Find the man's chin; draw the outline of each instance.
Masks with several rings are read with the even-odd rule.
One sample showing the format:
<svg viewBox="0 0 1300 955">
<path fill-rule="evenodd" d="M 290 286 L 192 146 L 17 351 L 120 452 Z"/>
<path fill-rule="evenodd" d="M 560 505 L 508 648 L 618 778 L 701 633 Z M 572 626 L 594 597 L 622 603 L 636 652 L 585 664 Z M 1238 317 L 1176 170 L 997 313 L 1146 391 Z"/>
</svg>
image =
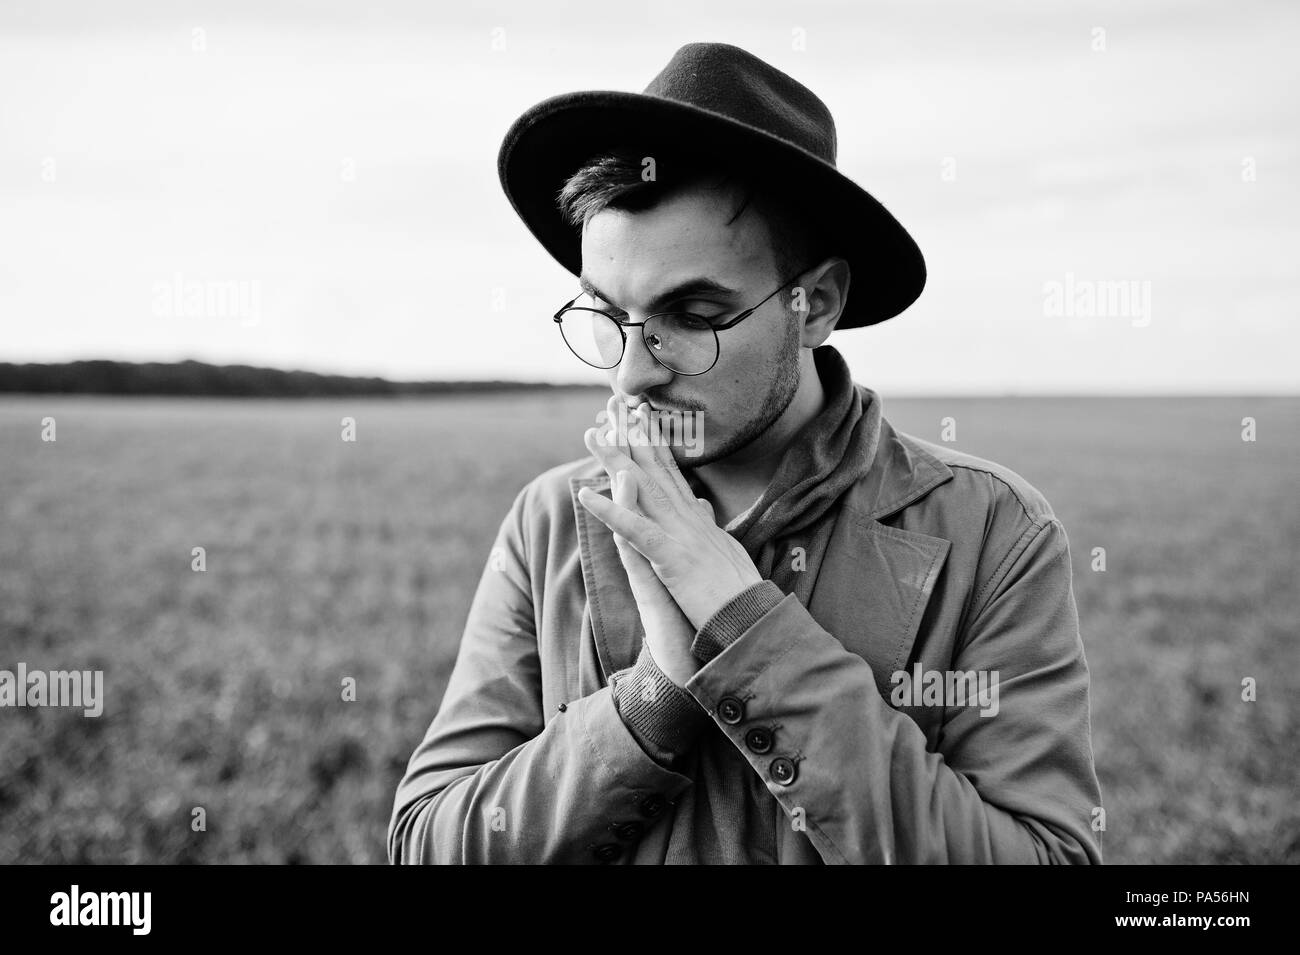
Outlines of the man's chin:
<svg viewBox="0 0 1300 955">
<path fill-rule="evenodd" d="M 724 436 L 720 442 L 717 437 L 713 437 L 707 442 L 699 441 L 692 445 L 674 444 L 669 446 L 670 453 L 681 469 L 697 468 L 725 460 L 733 455 L 749 442 L 737 442 L 734 436 Z"/>
<path fill-rule="evenodd" d="M 721 457 L 720 455 L 712 455 L 706 449 L 698 448 L 688 448 L 680 446 L 672 446 L 669 450 L 680 469 L 691 469 L 713 463 Z"/>
</svg>

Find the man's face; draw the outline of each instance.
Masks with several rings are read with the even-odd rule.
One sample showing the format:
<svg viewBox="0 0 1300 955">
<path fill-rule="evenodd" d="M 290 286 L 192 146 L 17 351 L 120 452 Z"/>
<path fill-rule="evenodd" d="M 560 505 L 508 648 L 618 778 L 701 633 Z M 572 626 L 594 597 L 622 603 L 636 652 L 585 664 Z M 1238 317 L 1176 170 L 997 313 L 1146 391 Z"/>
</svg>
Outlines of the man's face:
<svg viewBox="0 0 1300 955">
<path fill-rule="evenodd" d="M 595 304 L 624 320 L 640 322 L 655 312 L 681 309 L 724 322 L 760 301 L 790 276 L 776 275 L 766 224 L 752 206 L 728 225 L 738 200 L 732 189 L 699 186 L 677 192 L 652 209 L 635 212 L 607 209 L 590 217 L 582 236 L 583 281 Z M 606 373 L 618 399 L 632 408 L 644 400 L 659 411 L 702 412 L 702 439 L 696 453 L 688 456 L 684 447 L 673 446 L 673 455 L 683 466 L 696 467 L 729 457 L 747 446 L 786 410 L 799 384 L 800 323 L 787 306 L 788 289 L 780 292 L 738 325 L 718 333 L 720 352 L 716 364 L 705 375 L 680 376 L 653 359 L 638 328 L 628 329 L 626 349 L 620 364 Z M 699 289 L 665 297 L 683 285 L 705 279 L 722 288 L 710 291 Z"/>
</svg>

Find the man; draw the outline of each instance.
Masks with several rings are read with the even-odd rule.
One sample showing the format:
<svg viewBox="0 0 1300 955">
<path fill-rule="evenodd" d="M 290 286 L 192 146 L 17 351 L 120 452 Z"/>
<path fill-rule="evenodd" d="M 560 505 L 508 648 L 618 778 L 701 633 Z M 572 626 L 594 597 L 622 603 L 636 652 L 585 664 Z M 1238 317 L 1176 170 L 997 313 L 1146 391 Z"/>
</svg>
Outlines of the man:
<svg viewBox="0 0 1300 955">
<path fill-rule="evenodd" d="M 390 859 L 405 862 L 761 862 L 765 863 L 1100 862 L 1086 667 L 1078 626 L 1066 533 L 1041 494 L 1009 469 L 898 433 L 826 340 L 833 329 L 871 325 L 900 313 L 921 293 L 925 272 L 919 249 L 890 213 L 835 169 L 835 129 L 825 105 L 791 78 L 732 45 L 688 44 L 642 94 L 578 93 L 546 100 L 515 122 L 500 152 L 506 194 L 534 234 L 579 279 L 582 290 L 554 318 L 574 355 L 606 371 L 613 396 L 586 440 L 591 456 L 536 477 L 514 500 L 481 579 L 443 704 L 398 787 L 389 835 Z"/>
</svg>

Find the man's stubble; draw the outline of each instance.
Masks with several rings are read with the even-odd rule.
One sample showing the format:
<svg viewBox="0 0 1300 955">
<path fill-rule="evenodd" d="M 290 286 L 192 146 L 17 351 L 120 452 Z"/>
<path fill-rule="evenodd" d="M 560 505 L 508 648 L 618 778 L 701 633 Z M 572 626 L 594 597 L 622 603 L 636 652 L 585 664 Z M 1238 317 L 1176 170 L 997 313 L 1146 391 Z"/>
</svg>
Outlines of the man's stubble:
<svg viewBox="0 0 1300 955">
<path fill-rule="evenodd" d="M 773 359 L 765 376 L 771 383 L 765 395 L 754 404 L 755 416 L 718 448 L 709 447 L 706 439 L 704 450 L 700 455 L 678 460 L 683 467 L 695 468 L 725 459 L 743 450 L 763 435 L 786 411 L 798 390 L 801 380 L 800 355 L 800 325 L 796 320 L 785 323 L 786 333 L 781 347 Z M 708 421 L 707 413 L 703 422 L 707 433 Z"/>
</svg>

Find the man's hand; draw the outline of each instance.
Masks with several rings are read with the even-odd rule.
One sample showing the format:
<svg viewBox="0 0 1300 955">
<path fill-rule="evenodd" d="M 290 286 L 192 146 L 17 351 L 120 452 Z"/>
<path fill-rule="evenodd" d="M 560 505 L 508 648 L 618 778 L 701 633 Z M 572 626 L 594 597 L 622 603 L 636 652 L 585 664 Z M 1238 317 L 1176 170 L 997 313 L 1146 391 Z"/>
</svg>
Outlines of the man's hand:
<svg viewBox="0 0 1300 955">
<path fill-rule="evenodd" d="M 595 429 L 588 429 L 587 446 L 610 473 L 627 472 L 635 489 L 635 508 L 617 500 L 610 502 L 585 487 L 578 497 L 584 506 L 643 557 L 696 631 L 731 599 L 763 579 L 741 543 L 717 525 L 711 505 L 694 494 L 669 451 L 647 405 L 641 405 L 638 423 L 629 426 L 629 448 L 597 442 Z"/>
<path fill-rule="evenodd" d="M 684 685 L 700 667 L 699 661 L 690 653 L 695 630 L 657 576 L 647 560 L 616 531 L 613 536 L 629 581 L 645 633 L 645 642 L 654 661 L 667 677 L 679 686 Z M 629 479 L 628 469 L 613 470 L 597 451 L 626 438 L 618 434 L 617 398 L 612 396 L 607 406 L 610 424 L 607 432 L 589 429 L 585 437 L 588 448 L 604 463 L 611 478 L 614 504 L 631 513 L 638 513 L 638 489 L 634 480 Z M 588 491 L 589 495 L 607 503 L 603 497 Z"/>
</svg>

